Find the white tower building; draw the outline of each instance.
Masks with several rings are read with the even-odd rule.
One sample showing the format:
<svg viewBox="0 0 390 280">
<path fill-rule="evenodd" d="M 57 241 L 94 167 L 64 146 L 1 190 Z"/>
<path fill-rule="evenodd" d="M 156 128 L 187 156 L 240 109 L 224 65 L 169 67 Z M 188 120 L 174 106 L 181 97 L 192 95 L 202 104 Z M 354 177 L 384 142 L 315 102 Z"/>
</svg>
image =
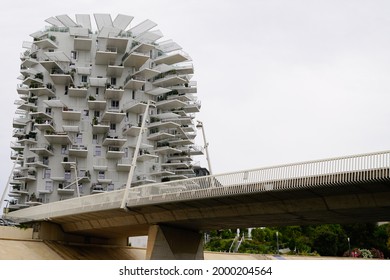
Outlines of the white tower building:
<svg viewBox="0 0 390 280">
<path fill-rule="evenodd" d="M 97 31 L 92 30 L 90 15 L 76 15 L 75 20 L 65 14 L 45 20 L 51 26 L 32 34 L 33 42 L 24 42 L 25 51 L 21 56 L 21 81 L 17 88 L 18 95 L 16 116 L 13 123 L 15 141 L 11 143 L 12 154 L 10 158 L 16 162 L 9 184 L 9 195 L 12 199 L 9 208 L 13 210 L 75 197 L 120 189 L 125 187 L 134 157 L 136 157 L 136 167 L 131 182 L 131 187 L 149 183 L 188 178 L 196 175 L 197 167 L 193 162 L 192 156 L 202 154 L 202 148 L 195 145 L 196 128 L 194 122 L 194 114 L 200 111 L 200 103 L 195 96 L 197 91 L 196 84 L 191 78 L 194 72 L 190 57 L 182 51 L 178 44 L 170 40 L 163 40 L 161 31 L 155 29 L 156 23 L 146 20 L 135 26 L 131 26 L 133 17 L 119 14 L 113 21 L 109 14 L 94 14 Z M 138 137 L 141 137 L 139 152 L 135 154 Z M 145 131 L 140 129 L 145 118 Z"/>
</svg>

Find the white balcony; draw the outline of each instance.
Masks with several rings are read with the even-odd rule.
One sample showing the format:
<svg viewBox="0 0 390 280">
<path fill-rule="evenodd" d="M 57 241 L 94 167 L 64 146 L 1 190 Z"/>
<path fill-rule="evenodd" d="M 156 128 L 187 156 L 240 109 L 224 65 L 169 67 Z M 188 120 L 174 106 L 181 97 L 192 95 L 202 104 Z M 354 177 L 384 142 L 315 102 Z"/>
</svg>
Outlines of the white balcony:
<svg viewBox="0 0 390 280">
<path fill-rule="evenodd" d="M 101 78 L 95 77 L 97 78 L 93 77 L 95 78 L 89 78 L 90 84 L 90 86 L 97 87 L 105 87 L 107 82 L 107 78 Z"/>
<path fill-rule="evenodd" d="M 166 100 L 160 101 L 156 103 L 156 107 L 165 111 L 169 111 L 173 109 L 182 108 L 183 108 L 187 105 L 186 103 L 179 100 L 173 99 L 171 100 Z"/>
<path fill-rule="evenodd" d="M 39 85 L 35 85 L 29 89 L 31 93 L 32 93 L 37 96 L 42 96 L 53 97 L 57 96 L 55 94 L 55 88 L 51 86 L 40 84 Z"/>
<path fill-rule="evenodd" d="M 153 155 L 148 153 L 144 153 L 144 152 L 140 155 L 138 155 L 137 160 L 138 161 L 143 162 L 156 159 L 157 158 L 159 157 L 157 155 Z"/>
<path fill-rule="evenodd" d="M 157 147 L 154 151 L 154 153 L 158 154 L 162 154 L 167 155 L 169 154 L 181 152 L 181 150 L 179 149 L 173 148 L 169 146 L 164 146 L 162 147 Z"/>
<path fill-rule="evenodd" d="M 142 128 L 136 125 L 127 124 L 123 129 L 122 134 L 127 136 L 131 136 L 135 137 L 138 136 Z"/>
<path fill-rule="evenodd" d="M 117 88 L 113 88 L 109 87 L 111 88 L 106 88 L 105 91 L 104 95 L 106 99 L 110 99 L 119 100 L 122 98 L 124 91 L 124 89 Z"/>
<path fill-rule="evenodd" d="M 87 96 L 88 88 L 86 87 L 70 87 L 68 90 L 68 95 L 71 97 L 81 98 L 85 98 Z"/>
<path fill-rule="evenodd" d="M 17 108 L 19 110 L 31 111 L 35 111 L 37 110 L 37 106 L 35 102 L 24 101 L 20 100 L 21 101 L 22 101 Z"/>
<path fill-rule="evenodd" d="M 147 68 L 145 68 L 143 69 L 138 71 L 134 73 L 134 75 L 142 78 L 146 80 L 150 79 L 160 74 L 160 72 L 156 70 Z"/>
<path fill-rule="evenodd" d="M 66 156 L 67 157 L 64 157 L 61 163 L 64 169 L 66 170 L 71 169 L 71 168 L 76 166 L 76 160 L 77 159 L 73 158 L 72 159 Z"/>
<path fill-rule="evenodd" d="M 142 53 L 134 52 L 129 53 L 131 54 L 126 54 L 123 59 L 123 65 L 126 67 L 132 67 L 139 68 L 149 60 L 149 55 L 146 55 Z"/>
<path fill-rule="evenodd" d="M 26 163 L 25 165 L 29 167 L 40 168 L 49 168 L 49 162 L 47 161 L 42 161 L 36 158 L 29 158 Z"/>
<path fill-rule="evenodd" d="M 145 82 L 142 78 L 138 77 L 130 76 L 126 78 L 124 88 L 129 89 L 136 90 L 134 91 L 141 89 Z"/>
<path fill-rule="evenodd" d="M 153 83 L 154 86 L 165 87 L 169 87 L 177 85 L 179 85 L 187 83 L 187 80 L 176 75 L 171 75 L 155 80 Z"/>
<path fill-rule="evenodd" d="M 69 149 L 69 156 L 79 157 L 86 158 L 88 154 L 88 148 L 86 146 L 82 145 L 72 145 Z"/>
<path fill-rule="evenodd" d="M 23 95 L 24 95 L 28 94 L 29 90 L 30 89 L 28 85 L 22 84 L 18 84 L 17 86 L 17 90 L 18 94 Z"/>
<path fill-rule="evenodd" d="M 123 105 L 123 109 L 125 112 L 129 112 L 138 114 L 142 114 L 145 113 L 145 110 L 147 106 L 147 101 L 141 101 L 133 100 Z"/>
<path fill-rule="evenodd" d="M 107 67 L 107 76 L 112 77 L 121 77 L 124 69 L 124 67 L 123 65 L 119 65 L 109 64 Z"/>
<path fill-rule="evenodd" d="M 75 190 L 72 188 L 68 188 L 64 187 L 66 188 L 59 188 L 57 189 L 57 193 L 61 195 L 74 195 Z"/>
<path fill-rule="evenodd" d="M 92 39 L 88 38 L 79 37 L 75 37 L 74 40 L 74 49 L 80 51 L 87 51 L 91 50 L 92 43 Z"/>
<path fill-rule="evenodd" d="M 166 140 L 174 137 L 176 136 L 167 132 L 155 132 L 157 133 L 152 133 L 146 138 L 149 140 L 153 141 L 157 141 Z"/>
<path fill-rule="evenodd" d="M 71 109 L 69 109 L 63 108 L 62 115 L 63 120 L 76 121 L 80 121 L 81 116 L 81 112 L 79 111 L 75 111 Z"/>
<path fill-rule="evenodd" d="M 118 53 L 116 48 L 108 48 L 104 50 L 98 50 L 96 51 L 95 62 L 96 65 L 108 65 L 111 61 L 115 61 Z"/>
<path fill-rule="evenodd" d="M 27 124 L 30 121 L 32 121 L 28 118 L 14 118 L 13 121 L 13 128 L 24 128 Z"/>
<path fill-rule="evenodd" d="M 105 110 L 106 106 L 106 101 L 102 100 L 104 101 L 94 100 L 88 100 L 88 107 L 90 110 L 94 110 L 98 111 Z"/>
<path fill-rule="evenodd" d="M 53 72 L 55 73 L 50 74 L 50 76 L 52 80 L 55 84 L 64 85 L 73 84 L 73 78 L 71 74 L 69 73 L 57 73 Z"/>
<path fill-rule="evenodd" d="M 116 49 L 118 53 L 123 53 L 126 51 L 128 43 L 128 38 L 114 37 L 111 37 L 107 38 L 107 47 L 110 48 L 114 48 Z"/>
<path fill-rule="evenodd" d="M 57 132 L 56 134 L 46 134 L 44 135 L 47 141 L 52 144 L 56 144 L 67 145 L 72 143 L 72 142 L 68 134 L 66 133 L 61 133 Z"/>
<path fill-rule="evenodd" d="M 53 156 L 54 154 L 50 145 L 47 145 L 43 146 L 30 148 L 30 151 L 40 156 Z"/>
<path fill-rule="evenodd" d="M 166 129 L 173 128 L 179 128 L 180 126 L 180 125 L 174 122 L 170 121 L 159 121 L 155 122 L 151 122 L 148 126 L 149 129 L 152 128 Z"/>
<path fill-rule="evenodd" d="M 123 159 L 118 161 L 116 167 L 117 171 L 122 172 L 129 172 L 131 167 L 131 164 L 130 160 L 125 160 Z"/>
<path fill-rule="evenodd" d="M 103 184 L 108 184 L 112 183 L 112 179 L 108 178 L 98 178 L 97 181 L 98 183 Z"/>
<path fill-rule="evenodd" d="M 116 138 L 108 136 L 104 139 L 104 140 L 102 144 L 104 146 L 111 146 L 122 147 L 127 141 L 127 139 L 121 138 Z"/>
<path fill-rule="evenodd" d="M 39 48 L 44 49 L 52 48 L 53 49 L 57 49 L 58 47 L 56 43 L 52 40 L 48 38 L 32 42 Z"/>
<path fill-rule="evenodd" d="M 92 126 L 92 130 L 93 134 L 104 134 L 108 132 L 110 128 L 110 126 L 108 122 L 106 123 L 102 122 L 104 123 L 94 123 Z"/>
<path fill-rule="evenodd" d="M 116 147 L 108 146 L 107 149 L 106 157 L 110 159 L 118 159 L 123 157 L 125 153 L 123 153 L 125 152 L 118 147 Z"/>
<path fill-rule="evenodd" d="M 156 58 L 154 61 L 157 64 L 155 65 L 161 64 L 165 64 L 170 65 L 174 64 L 191 60 L 187 55 L 181 52 L 176 52 L 178 53 L 173 53 L 166 55 L 161 56 Z"/>
<path fill-rule="evenodd" d="M 103 115 L 101 120 L 104 122 L 119 123 L 125 118 L 126 114 L 127 113 L 123 113 L 111 111 L 105 111 Z"/>
</svg>

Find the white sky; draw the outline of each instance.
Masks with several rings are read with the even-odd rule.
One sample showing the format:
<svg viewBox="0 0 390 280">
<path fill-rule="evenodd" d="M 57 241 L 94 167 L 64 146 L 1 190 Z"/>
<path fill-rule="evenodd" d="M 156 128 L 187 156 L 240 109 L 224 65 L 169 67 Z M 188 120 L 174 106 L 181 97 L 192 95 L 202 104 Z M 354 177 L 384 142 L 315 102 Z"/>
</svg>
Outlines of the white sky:
<svg viewBox="0 0 390 280">
<path fill-rule="evenodd" d="M 28 1 L 13 0 L 2 6 L 0 13 L 2 65 L 1 69 L 2 99 L 0 105 L 1 118 L 0 127 L 0 157 L 2 161 L 0 171 L 0 195 L 5 185 L 12 167 L 10 145 L 12 130 L 12 121 L 16 107 L 13 103 L 18 97 L 16 89 L 22 41 L 31 40 L 29 34 L 42 29 L 46 24 L 43 20 L 52 16 L 67 14 L 74 18 L 75 14 L 109 13 L 114 18 L 119 13 L 134 16 L 133 25 L 147 19 L 154 21 L 165 35 L 163 39 L 173 39 L 192 57 L 195 69 L 194 80 L 198 81 L 198 97 L 203 103 L 198 119 L 204 122 L 214 174 L 286 163 L 385 150 L 389 149 L 390 91 L 390 1 L 370 0 L 319 1 L 311 0 L 230 0 L 166 0 L 64 1 L 41 0 L 33 4 Z"/>
</svg>

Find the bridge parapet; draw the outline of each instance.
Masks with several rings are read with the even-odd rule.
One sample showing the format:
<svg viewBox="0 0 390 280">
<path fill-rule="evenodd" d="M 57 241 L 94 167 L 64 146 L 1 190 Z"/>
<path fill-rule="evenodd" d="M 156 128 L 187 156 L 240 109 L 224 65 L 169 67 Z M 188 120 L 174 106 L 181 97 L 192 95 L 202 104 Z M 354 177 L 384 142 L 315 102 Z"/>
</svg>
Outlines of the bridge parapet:
<svg viewBox="0 0 390 280">
<path fill-rule="evenodd" d="M 369 182 L 373 181 L 390 180 L 390 151 L 383 151 L 374 153 L 364 154 L 320 160 L 303 162 L 248 170 L 217 175 L 213 175 L 182 180 L 150 184 L 129 189 L 126 200 L 126 206 L 130 207 L 204 198 L 211 197 L 238 195 L 243 194 L 285 190 L 292 190 L 300 188 L 310 188 Z M 100 211 L 120 208 L 125 189 L 55 202 L 16 211 L 8 214 L 9 217 L 37 220 L 41 220 L 68 215 Z"/>
</svg>

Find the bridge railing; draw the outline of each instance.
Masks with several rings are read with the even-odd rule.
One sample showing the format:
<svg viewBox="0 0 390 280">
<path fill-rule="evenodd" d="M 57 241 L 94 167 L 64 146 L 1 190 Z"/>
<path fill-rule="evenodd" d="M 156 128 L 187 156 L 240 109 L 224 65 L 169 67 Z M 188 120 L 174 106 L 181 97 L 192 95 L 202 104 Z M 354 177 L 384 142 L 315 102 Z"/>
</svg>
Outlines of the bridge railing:
<svg viewBox="0 0 390 280">
<path fill-rule="evenodd" d="M 131 188 L 126 199 L 128 207 L 143 205 L 163 203 L 211 197 L 245 194 L 253 192 L 265 192 L 275 190 L 283 190 L 306 187 L 311 187 L 368 182 L 375 180 L 388 180 L 390 176 L 390 151 L 357 155 L 282 165 L 248 170 L 223 174 L 206 176 L 174 181 L 150 184 Z M 123 197 L 125 193 L 123 189 L 105 193 L 90 195 L 36 206 L 9 213 L 8 215 L 15 218 L 46 219 L 55 217 L 119 208 Z"/>
<path fill-rule="evenodd" d="M 168 182 L 151 184 L 134 188 L 132 188 L 133 193 L 128 197 L 128 206 L 194 199 L 205 197 L 230 195 L 254 192 L 309 187 L 365 182 L 389 178 L 390 158 L 390 151 L 341 157 L 282 165 L 223 174 L 206 176 Z"/>
</svg>

